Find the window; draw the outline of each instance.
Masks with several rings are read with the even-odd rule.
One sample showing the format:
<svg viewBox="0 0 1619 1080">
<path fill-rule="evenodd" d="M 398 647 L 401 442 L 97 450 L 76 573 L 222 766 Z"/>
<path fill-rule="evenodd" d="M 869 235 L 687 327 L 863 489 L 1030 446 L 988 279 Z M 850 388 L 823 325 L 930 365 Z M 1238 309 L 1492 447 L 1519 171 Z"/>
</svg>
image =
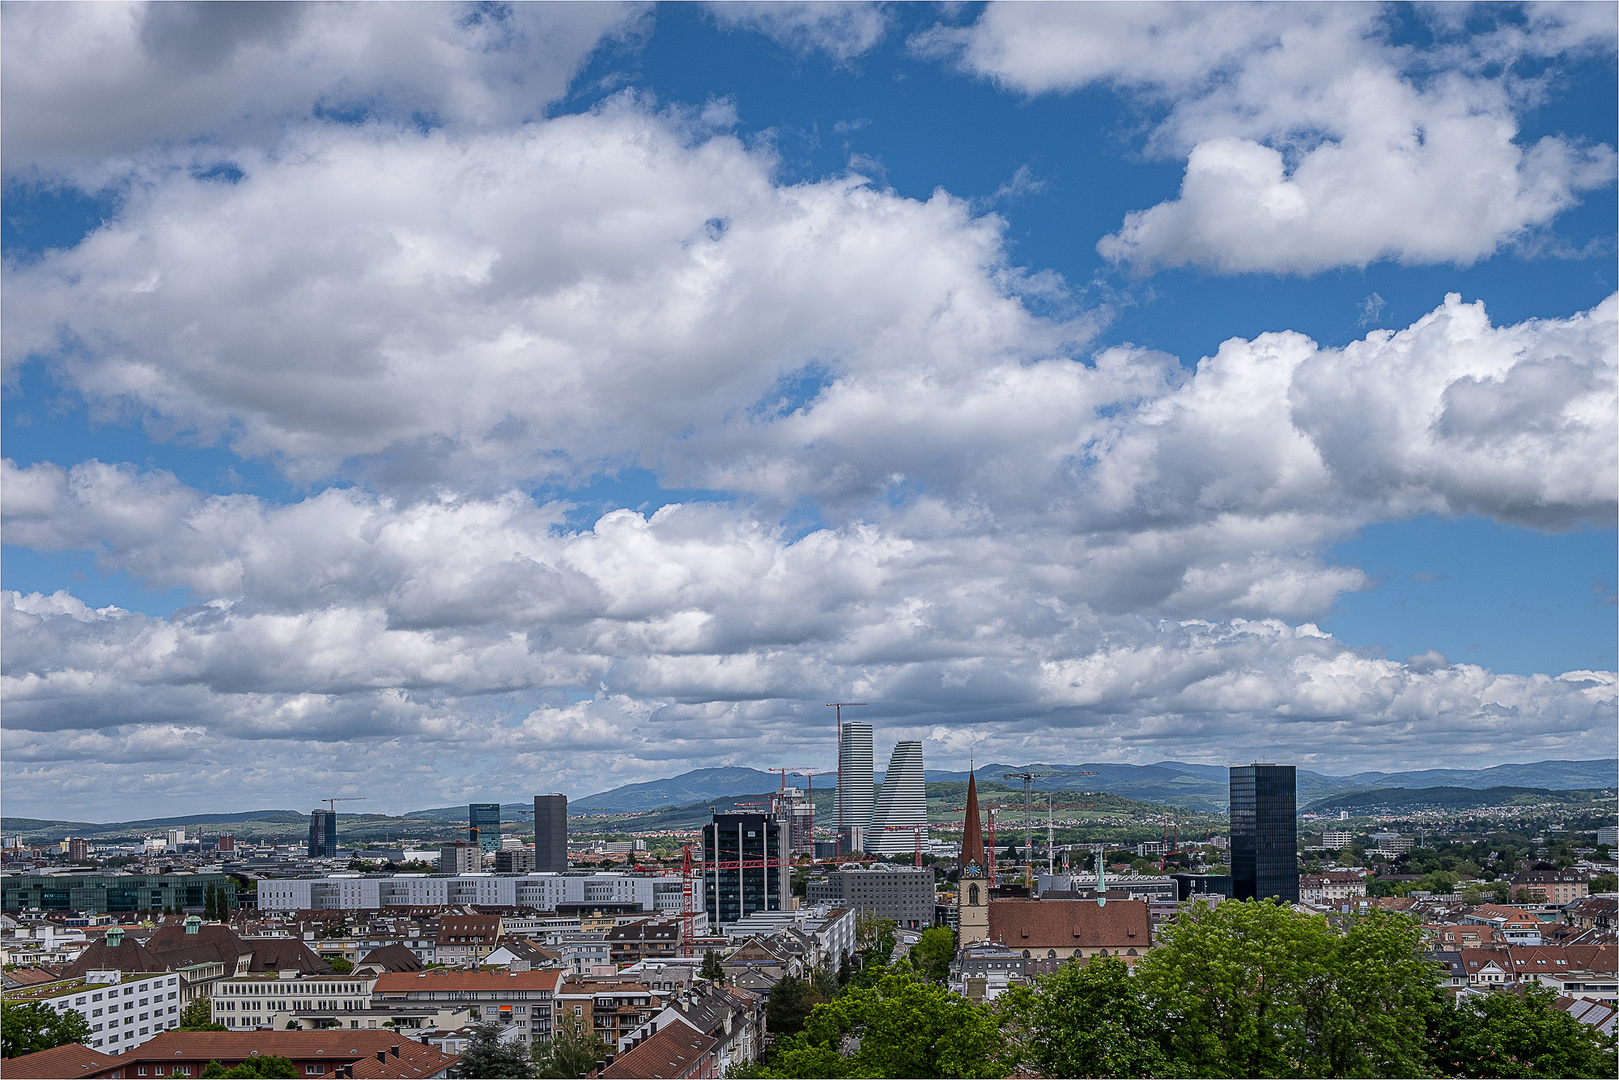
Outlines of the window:
<svg viewBox="0 0 1619 1080">
<path fill-rule="evenodd" d="M 322 1075 L 323 1071 L 323 1064 L 314 1064 L 306 1065 L 305 1070 L 306 1075 Z"/>
</svg>

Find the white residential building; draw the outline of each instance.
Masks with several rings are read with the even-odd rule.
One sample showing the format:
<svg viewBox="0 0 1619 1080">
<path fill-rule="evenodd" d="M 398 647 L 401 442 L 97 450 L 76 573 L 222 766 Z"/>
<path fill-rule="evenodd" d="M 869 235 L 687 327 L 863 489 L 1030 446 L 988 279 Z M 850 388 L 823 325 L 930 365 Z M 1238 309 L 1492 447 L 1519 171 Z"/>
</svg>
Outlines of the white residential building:
<svg viewBox="0 0 1619 1080">
<path fill-rule="evenodd" d="M 44 1003 L 60 1015 L 73 1010 L 85 1018 L 93 1034 L 86 1044 L 95 1050 L 114 1055 L 133 1049 L 159 1033 L 179 1026 L 180 976 L 176 973 L 124 973 L 114 970 L 92 970 L 82 978 L 4 994 L 5 1005 Z"/>
</svg>

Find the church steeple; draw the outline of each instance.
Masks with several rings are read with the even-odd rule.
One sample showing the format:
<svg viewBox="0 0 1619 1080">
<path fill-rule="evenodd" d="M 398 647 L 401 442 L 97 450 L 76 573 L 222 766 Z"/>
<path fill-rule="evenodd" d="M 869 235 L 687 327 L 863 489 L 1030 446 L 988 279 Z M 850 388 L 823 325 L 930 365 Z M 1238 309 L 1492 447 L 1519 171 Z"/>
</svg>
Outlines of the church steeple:
<svg viewBox="0 0 1619 1080">
<path fill-rule="evenodd" d="M 958 915 L 959 939 L 963 946 L 988 940 L 990 932 L 988 864 L 984 845 L 976 787 L 975 773 L 970 770 L 960 860 Z"/>
<path fill-rule="evenodd" d="M 987 862 L 985 853 L 975 776 L 970 773 L 966 799 L 965 817 L 960 859 L 962 877 L 986 877 Z"/>
</svg>

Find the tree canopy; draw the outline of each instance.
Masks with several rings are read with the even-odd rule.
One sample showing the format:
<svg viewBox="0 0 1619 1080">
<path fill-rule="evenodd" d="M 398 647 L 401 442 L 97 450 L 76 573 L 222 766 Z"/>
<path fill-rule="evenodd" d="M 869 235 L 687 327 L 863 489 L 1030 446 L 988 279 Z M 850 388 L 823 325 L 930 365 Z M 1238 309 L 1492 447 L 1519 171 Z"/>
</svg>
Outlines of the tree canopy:
<svg viewBox="0 0 1619 1080">
<path fill-rule="evenodd" d="M 533 1052 L 535 1070 L 533 1076 L 558 1080 L 570 1080 L 584 1076 L 595 1067 L 596 1063 L 612 1052 L 612 1048 L 587 1026 L 582 1017 L 566 1016 L 557 1021 L 550 1043 L 536 1045 Z"/>
<path fill-rule="evenodd" d="M 472 1026 L 472 1036 L 454 1068 L 455 1076 L 485 1080 L 496 1078 L 531 1078 L 534 1074 L 534 1062 L 527 1043 L 501 1040 L 502 1026 L 496 1023 L 480 1023 Z"/>
<path fill-rule="evenodd" d="M 0 1007 L 0 1041 L 3 1045 L 3 1056 L 9 1058 L 45 1050 L 75 1042 L 86 1043 L 92 1037 L 88 1021 L 78 1011 L 68 1010 L 61 1013 L 41 1002 Z"/>
</svg>

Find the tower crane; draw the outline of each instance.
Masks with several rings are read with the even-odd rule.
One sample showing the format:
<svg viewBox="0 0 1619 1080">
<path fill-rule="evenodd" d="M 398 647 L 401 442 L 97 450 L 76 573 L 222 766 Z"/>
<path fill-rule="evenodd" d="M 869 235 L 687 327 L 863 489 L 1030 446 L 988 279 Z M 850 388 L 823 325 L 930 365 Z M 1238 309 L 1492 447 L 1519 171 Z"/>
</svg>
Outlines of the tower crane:
<svg viewBox="0 0 1619 1080">
<path fill-rule="evenodd" d="M 319 799 L 316 801 L 323 801 L 329 803 L 329 808 L 335 818 L 335 802 L 340 801 L 365 801 L 367 797 L 339 797 Z"/>
<path fill-rule="evenodd" d="M 1025 868 L 1024 883 L 1026 888 L 1033 889 L 1032 840 L 1032 782 L 1043 775 L 1031 772 L 1005 773 L 1002 779 L 1021 779 L 1023 783 L 1024 798 L 1025 848 Z"/>
</svg>

